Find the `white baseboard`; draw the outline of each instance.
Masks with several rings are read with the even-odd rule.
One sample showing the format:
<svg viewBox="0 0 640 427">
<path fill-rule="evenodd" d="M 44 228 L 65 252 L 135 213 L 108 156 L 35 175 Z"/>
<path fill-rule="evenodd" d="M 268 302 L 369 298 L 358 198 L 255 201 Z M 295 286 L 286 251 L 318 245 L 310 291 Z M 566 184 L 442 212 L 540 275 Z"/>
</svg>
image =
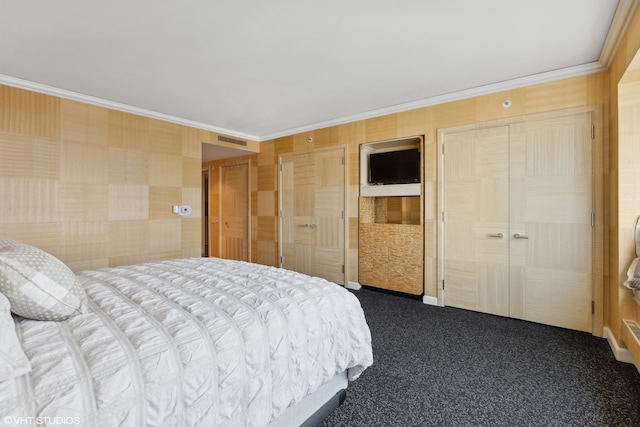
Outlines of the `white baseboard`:
<svg viewBox="0 0 640 427">
<path fill-rule="evenodd" d="M 424 295 L 423 298 L 423 304 L 430 305 L 439 306 L 438 299 L 435 297 Z"/>
<path fill-rule="evenodd" d="M 348 289 L 355 290 L 359 290 L 363 287 L 357 282 L 353 282 L 349 281 L 346 286 Z"/>
<path fill-rule="evenodd" d="M 608 327 L 604 327 L 603 331 L 604 335 L 608 342 L 616 360 L 627 363 L 636 365 L 631 354 L 627 349 L 620 347 L 615 337 L 611 331 Z"/>
</svg>

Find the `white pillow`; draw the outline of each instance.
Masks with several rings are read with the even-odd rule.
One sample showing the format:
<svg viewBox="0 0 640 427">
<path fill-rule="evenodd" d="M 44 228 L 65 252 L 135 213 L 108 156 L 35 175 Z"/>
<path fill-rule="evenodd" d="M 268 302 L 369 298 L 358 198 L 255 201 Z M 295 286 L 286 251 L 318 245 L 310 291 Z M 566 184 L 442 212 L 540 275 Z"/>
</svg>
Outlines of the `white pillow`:
<svg viewBox="0 0 640 427">
<path fill-rule="evenodd" d="M 8 380 L 25 374 L 31 371 L 31 365 L 23 350 L 16 333 L 14 321 L 10 311 L 10 304 L 8 299 L 0 293 L 0 382 Z"/>
<path fill-rule="evenodd" d="M 83 289 L 77 281 L 76 275 L 63 263 L 53 256 L 37 248 L 15 240 L 7 239 L 0 239 L 0 290 L 9 300 L 12 312 L 23 317 L 38 320 L 51 320 L 56 321 L 65 320 L 75 314 L 86 312 L 86 295 Z"/>
</svg>

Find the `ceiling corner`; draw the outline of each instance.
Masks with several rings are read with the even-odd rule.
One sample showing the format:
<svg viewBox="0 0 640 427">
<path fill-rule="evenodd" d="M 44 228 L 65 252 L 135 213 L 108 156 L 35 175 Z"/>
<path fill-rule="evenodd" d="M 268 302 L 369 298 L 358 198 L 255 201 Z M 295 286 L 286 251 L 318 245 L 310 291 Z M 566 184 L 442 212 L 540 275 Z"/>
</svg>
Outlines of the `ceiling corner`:
<svg viewBox="0 0 640 427">
<path fill-rule="evenodd" d="M 640 0 L 619 0 L 613 19 L 606 38 L 598 61 L 604 69 L 608 69 L 613 60 L 614 56 L 625 33 L 633 17 L 636 10 L 640 4 Z"/>
</svg>

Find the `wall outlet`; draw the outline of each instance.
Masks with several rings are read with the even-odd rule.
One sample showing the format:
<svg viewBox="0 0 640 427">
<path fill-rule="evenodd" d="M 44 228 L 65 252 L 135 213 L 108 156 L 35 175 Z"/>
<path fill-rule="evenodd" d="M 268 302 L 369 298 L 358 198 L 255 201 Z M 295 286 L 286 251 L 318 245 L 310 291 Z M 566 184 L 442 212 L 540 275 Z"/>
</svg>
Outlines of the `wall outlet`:
<svg viewBox="0 0 640 427">
<path fill-rule="evenodd" d="M 192 209 L 191 206 L 185 205 L 181 205 L 183 206 L 179 206 L 179 214 L 184 216 L 189 215 L 192 213 Z"/>
</svg>

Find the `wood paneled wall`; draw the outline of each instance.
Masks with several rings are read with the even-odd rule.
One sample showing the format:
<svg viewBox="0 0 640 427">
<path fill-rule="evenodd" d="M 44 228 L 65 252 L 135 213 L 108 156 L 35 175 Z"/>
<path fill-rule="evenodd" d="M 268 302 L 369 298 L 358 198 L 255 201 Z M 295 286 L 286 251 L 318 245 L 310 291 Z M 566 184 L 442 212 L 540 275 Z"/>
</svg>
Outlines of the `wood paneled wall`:
<svg viewBox="0 0 640 427">
<path fill-rule="evenodd" d="M 436 297 L 437 292 L 436 285 L 436 231 L 437 227 L 436 170 L 437 160 L 436 153 L 437 129 L 569 108 L 590 105 L 602 105 L 605 101 L 605 73 L 598 73 L 458 101 L 370 119 L 293 135 L 260 143 L 263 147 L 258 157 L 258 170 L 263 176 L 268 176 L 272 186 L 266 181 L 259 180 L 262 191 L 277 191 L 276 167 L 278 155 L 282 153 L 310 150 L 316 148 L 340 144 L 347 145 L 348 155 L 349 268 L 348 281 L 358 282 L 358 224 L 359 144 L 417 135 L 425 135 L 425 186 L 424 190 L 425 266 L 425 295 Z M 278 245 L 274 245 L 271 257 L 275 266 Z M 511 100 L 511 108 L 503 108 L 503 100 Z M 600 169 L 600 180 L 602 177 L 602 158 L 597 158 Z M 263 260 L 267 257 L 266 250 L 272 250 L 263 244 Z M 312 136 L 312 143 L 307 141 Z"/>
<path fill-rule="evenodd" d="M 201 249 L 201 142 L 215 143 L 217 136 L 213 133 L 0 85 L 0 235 L 32 243 L 58 256 L 76 270 L 180 256 L 199 256 Z M 605 192 L 606 229 L 603 253 L 605 260 L 605 323 L 619 340 L 620 311 L 639 317 L 637 309 L 621 285 L 622 260 L 619 255 L 619 235 L 627 232 L 618 228 L 618 159 L 628 154 L 618 146 L 617 83 L 640 46 L 640 18 L 636 16 L 618 50 L 611 69 L 605 72 L 512 90 L 321 129 L 262 142 L 252 164 L 252 259 L 263 264 L 277 265 L 277 158 L 281 154 L 343 144 L 348 146 L 349 280 L 358 282 L 358 190 L 359 144 L 415 135 L 425 135 L 425 295 L 436 296 L 436 129 L 588 105 L 605 105 L 605 154 L 597 160 L 604 169 L 604 181 L 595 183 Z M 194 213 L 188 217 L 173 216 L 169 207 L 174 204 L 191 204 Z M 501 105 L 506 98 L 512 101 L 511 107 L 506 109 Z"/>
<path fill-rule="evenodd" d="M 149 118 L 138 116 L 6 86 L 0 86 L 0 236 L 22 240 L 54 254 L 75 270 L 104 267 L 178 257 L 201 256 L 201 184 L 202 142 L 217 142 L 217 134 Z M 171 205 L 191 205 L 193 214 L 183 217 L 172 213 Z"/>
<path fill-rule="evenodd" d="M 623 286 L 629 264 L 635 256 L 634 236 L 633 232 L 636 220 L 640 215 L 640 146 L 638 140 L 640 133 L 638 126 L 640 122 L 640 59 L 636 59 L 640 48 L 640 10 L 638 10 L 618 48 L 611 66 L 607 72 L 608 128 L 609 143 L 605 158 L 605 190 L 608 195 L 606 200 L 608 215 L 606 219 L 609 227 L 605 250 L 605 265 L 608 275 L 605 290 L 607 306 L 607 324 L 616 339 L 621 345 L 622 329 L 622 319 L 633 319 L 640 322 L 640 307 L 634 300 L 631 291 Z"/>
</svg>

